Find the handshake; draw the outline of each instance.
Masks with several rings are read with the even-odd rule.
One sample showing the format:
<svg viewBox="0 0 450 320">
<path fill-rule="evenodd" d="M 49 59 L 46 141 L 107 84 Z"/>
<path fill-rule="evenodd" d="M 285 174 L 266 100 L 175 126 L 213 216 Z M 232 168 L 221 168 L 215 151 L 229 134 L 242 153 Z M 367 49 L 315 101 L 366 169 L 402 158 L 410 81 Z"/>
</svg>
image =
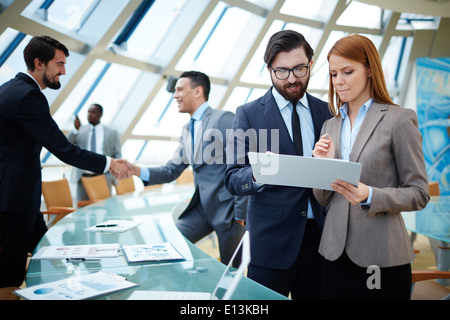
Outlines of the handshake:
<svg viewBox="0 0 450 320">
<path fill-rule="evenodd" d="M 127 160 L 123 159 L 111 159 L 111 163 L 109 169 L 110 172 L 119 180 L 131 177 L 133 175 L 140 176 L 140 172 L 141 168 L 140 167 L 130 163 Z"/>
</svg>

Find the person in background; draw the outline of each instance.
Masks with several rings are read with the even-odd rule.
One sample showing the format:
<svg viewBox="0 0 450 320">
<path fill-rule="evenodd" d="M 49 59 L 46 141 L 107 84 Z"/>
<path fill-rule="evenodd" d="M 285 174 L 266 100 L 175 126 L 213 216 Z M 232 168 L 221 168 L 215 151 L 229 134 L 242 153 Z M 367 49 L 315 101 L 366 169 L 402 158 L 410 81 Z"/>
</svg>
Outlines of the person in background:
<svg viewBox="0 0 450 320">
<path fill-rule="evenodd" d="M 267 44 L 264 58 L 273 85 L 264 96 L 237 109 L 233 127 L 237 139 L 230 137 L 227 153 L 234 159 L 228 164 L 225 181 L 228 190 L 234 195 L 249 196 L 247 227 L 249 231 L 251 248 L 251 260 L 248 270 L 248 277 L 286 296 L 290 294 L 293 299 L 320 299 L 318 282 L 321 277 L 321 264 L 323 259 L 318 253 L 318 247 L 326 211 L 315 199 L 310 188 L 304 188 L 268 185 L 259 185 L 254 180 L 252 169 L 248 162 L 247 151 L 270 152 L 292 155 L 310 156 L 315 142 L 319 139 L 321 126 L 331 115 L 325 102 L 314 97 L 306 92 L 310 78 L 314 52 L 301 33 L 289 29 L 275 33 Z M 251 150 L 252 142 L 244 138 L 239 138 L 238 132 L 254 132 L 256 141 L 252 144 L 259 146 L 256 150 Z M 262 140 L 267 142 L 267 149 L 259 147 Z M 279 139 L 272 139 L 272 133 L 278 133 Z"/>
<path fill-rule="evenodd" d="M 59 128 L 51 116 L 48 102 L 42 91 L 47 88 L 60 89 L 60 77 L 65 74 L 66 58 L 69 54 L 67 48 L 57 40 L 47 36 L 34 36 L 23 51 L 28 73 L 20 72 L 12 79 L 0 86 L 0 287 L 18 287 L 23 283 L 28 252 L 33 252 L 36 245 L 47 230 L 40 208 L 41 202 L 41 168 L 40 155 L 42 146 L 65 163 L 98 173 L 113 171 L 120 179 L 129 176 L 128 167 L 114 159 L 84 150 L 70 143 Z"/>
<path fill-rule="evenodd" d="M 189 204 L 179 217 L 176 223 L 177 227 L 185 237 L 193 243 L 195 243 L 212 232 L 216 232 L 218 239 L 221 262 L 228 264 L 245 231 L 244 223 L 246 219 L 247 198 L 231 195 L 225 187 L 224 178 L 226 167 L 226 130 L 231 128 L 234 117 L 234 113 L 211 108 L 208 103 L 210 88 L 210 80 L 206 74 L 196 71 L 189 71 L 181 74 L 176 83 L 174 97 L 178 104 L 179 112 L 189 114 L 192 120 L 184 126 L 178 147 L 173 156 L 164 166 L 151 168 L 142 168 L 138 166 L 129 164 L 132 173 L 142 179 L 145 185 L 151 185 L 172 182 L 190 165 L 193 169 L 195 188 L 195 192 Z M 236 268 L 240 263 L 240 255 L 234 260 Z"/>
<path fill-rule="evenodd" d="M 422 148 L 422 138 L 418 128 L 418 120 L 415 111 L 399 107 L 392 102 L 386 86 L 380 59 L 376 48 L 368 38 L 360 35 L 351 35 L 337 41 L 328 53 L 330 82 L 329 87 L 330 110 L 335 116 L 323 124 L 321 136 L 313 151 L 313 157 L 342 159 L 363 164 L 359 185 L 355 186 L 339 180 L 331 184 L 333 191 L 313 189 L 315 196 L 322 205 L 329 206 L 319 250 L 326 260 L 324 268 L 323 289 L 325 299 L 409 299 L 411 291 L 411 263 L 414 253 L 401 215 L 402 211 L 421 210 L 429 201 L 427 177 Z M 373 282 L 368 279 L 375 272 Z M 368 272 L 369 266 L 377 270 Z"/>
<path fill-rule="evenodd" d="M 118 132 L 110 127 L 106 126 L 101 123 L 101 118 L 103 115 L 103 108 L 100 104 L 94 103 L 89 108 L 87 118 L 89 125 L 81 126 L 80 120 L 77 115 L 74 121 L 74 125 L 75 129 L 67 135 L 68 140 L 72 143 L 77 145 L 84 149 L 118 159 L 122 157 L 121 150 L 121 145 Z M 90 177 L 98 175 L 92 172 L 79 169 L 74 167 L 71 173 L 70 181 L 77 184 L 77 200 L 88 200 L 88 196 L 81 181 L 81 176 Z M 110 190 L 111 188 L 115 177 L 109 172 L 105 174 Z"/>
</svg>

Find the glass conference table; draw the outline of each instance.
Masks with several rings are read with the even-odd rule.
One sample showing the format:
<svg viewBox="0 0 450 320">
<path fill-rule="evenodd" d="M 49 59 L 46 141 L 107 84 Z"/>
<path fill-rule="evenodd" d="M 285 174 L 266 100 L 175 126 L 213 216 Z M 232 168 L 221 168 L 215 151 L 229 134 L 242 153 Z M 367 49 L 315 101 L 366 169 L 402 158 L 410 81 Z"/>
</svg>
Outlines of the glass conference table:
<svg viewBox="0 0 450 320">
<path fill-rule="evenodd" d="M 121 245 L 154 244 L 170 241 L 187 260 L 174 262 L 128 263 L 122 253 L 118 257 L 72 262 L 68 262 L 64 259 L 52 260 L 39 260 L 31 259 L 26 278 L 27 287 L 100 271 L 116 274 L 124 277 L 139 286 L 100 297 L 99 299 L 127 300 L 134 291 L 195 291 L 212 292 L 226 266 L 201 250 L 183 237 L 173 222 L 172 213 L 178 207 L 185 205 L 194 192 L 191 186 L 169 186 L 156 191 L 148 191 L 113 197 L 82 208 L 65 217 L 52 227 L 41 240 L 35 251 L 46 246 L 75 245 L 93 245 L 117 243 Z M 285 300 L 285 297 L 243 276 L 231 299 L 239 300 Z M 90 232 L 85 229 L 108 220 L 130 220 L 140 222 L 137 226 L 122 233 Z"/>
<path fill-rule="evenodd" d="M 434 196 L 423 210 L 408 212 L 403 212 L 402 215 L 407 229 L 412 232 L 421 234 L 439 242 L 437 262 L 437 270 L 444 271 L 449 271 L 450 263 L 450 196 Z M 445 280 L 438 280 L 446 284 Z"/>
</svg>

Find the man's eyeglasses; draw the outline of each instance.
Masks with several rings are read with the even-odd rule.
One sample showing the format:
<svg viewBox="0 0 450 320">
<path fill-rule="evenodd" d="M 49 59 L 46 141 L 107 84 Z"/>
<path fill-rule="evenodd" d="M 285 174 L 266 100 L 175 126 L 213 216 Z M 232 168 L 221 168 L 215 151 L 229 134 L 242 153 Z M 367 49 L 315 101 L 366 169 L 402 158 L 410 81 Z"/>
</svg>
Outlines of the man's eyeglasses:
<svg viewBox="0 0 450 320">
<path fill-rule="evenodd" d="M 282 80 L 286 80 L 289 76 L 291 71 L 293 73 L 296 78 L 300 78 L 305 77 L 308 73 L 309 65 L 298 65 L 293 68 L 289 69 L 285 68 L 280 68 L 276 70 L 272 68 L 271 68 L 275 75 L 277 79 Z"/>
</svg>

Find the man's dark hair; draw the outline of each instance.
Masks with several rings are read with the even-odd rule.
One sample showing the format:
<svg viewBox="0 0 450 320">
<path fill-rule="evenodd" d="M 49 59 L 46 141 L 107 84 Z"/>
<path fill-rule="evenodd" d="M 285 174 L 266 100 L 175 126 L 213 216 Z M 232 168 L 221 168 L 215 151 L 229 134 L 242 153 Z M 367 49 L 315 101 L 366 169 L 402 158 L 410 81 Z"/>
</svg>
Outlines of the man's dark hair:
<svg viewBox="0 0 450 320">
<path fill-rule="evenodd" d="M 95 106 L 100 113 L 103 114 L 103 108 L 100 104 L 96 103 L 92 103 L 91 106 Z"/>
<path fill-rule="evenodd" d="M 60 42 L 48 36 L 34 36 L 30 41 L 24 50 L 24 57 L 27 68 L 31 71 L 34 71 L 35 67 L 34 62 L 36 58 L 46 65 L 49 61 L 53 59 L 55 55 L 55 50 L 58 49 L 64 52 L 65 56 L 68 57 L 69 53 L 68 49 Z"/>
<path fill-rule="evenodd" d="M 279 52 L 290 52 L 291 50 L 303 47 L 305 51 L 307 57 L 310 62 L 314 54 L 314 51 L 306 40 L 303 35 L 295 31 L 291 30 L 284 30 L 276 33 L 272 35 L 267 45 L 266 50 L 264 56 L 264 61 L 270 68 L 273 61 Z"/>
<path fill-rule="evenodd" d="M 204 97 L 207 102 L 209 98 L 210 88 L 211 86 L 209 77 L 205 74 L 201 72 L 195 71 L 186 71 L 181 74 L 179 78 L 186 78 L 190 79 L 191 83 L 191 88 L 196 88 L 194 87 L 201 86 L 203 89 Z"/>
</svg>

